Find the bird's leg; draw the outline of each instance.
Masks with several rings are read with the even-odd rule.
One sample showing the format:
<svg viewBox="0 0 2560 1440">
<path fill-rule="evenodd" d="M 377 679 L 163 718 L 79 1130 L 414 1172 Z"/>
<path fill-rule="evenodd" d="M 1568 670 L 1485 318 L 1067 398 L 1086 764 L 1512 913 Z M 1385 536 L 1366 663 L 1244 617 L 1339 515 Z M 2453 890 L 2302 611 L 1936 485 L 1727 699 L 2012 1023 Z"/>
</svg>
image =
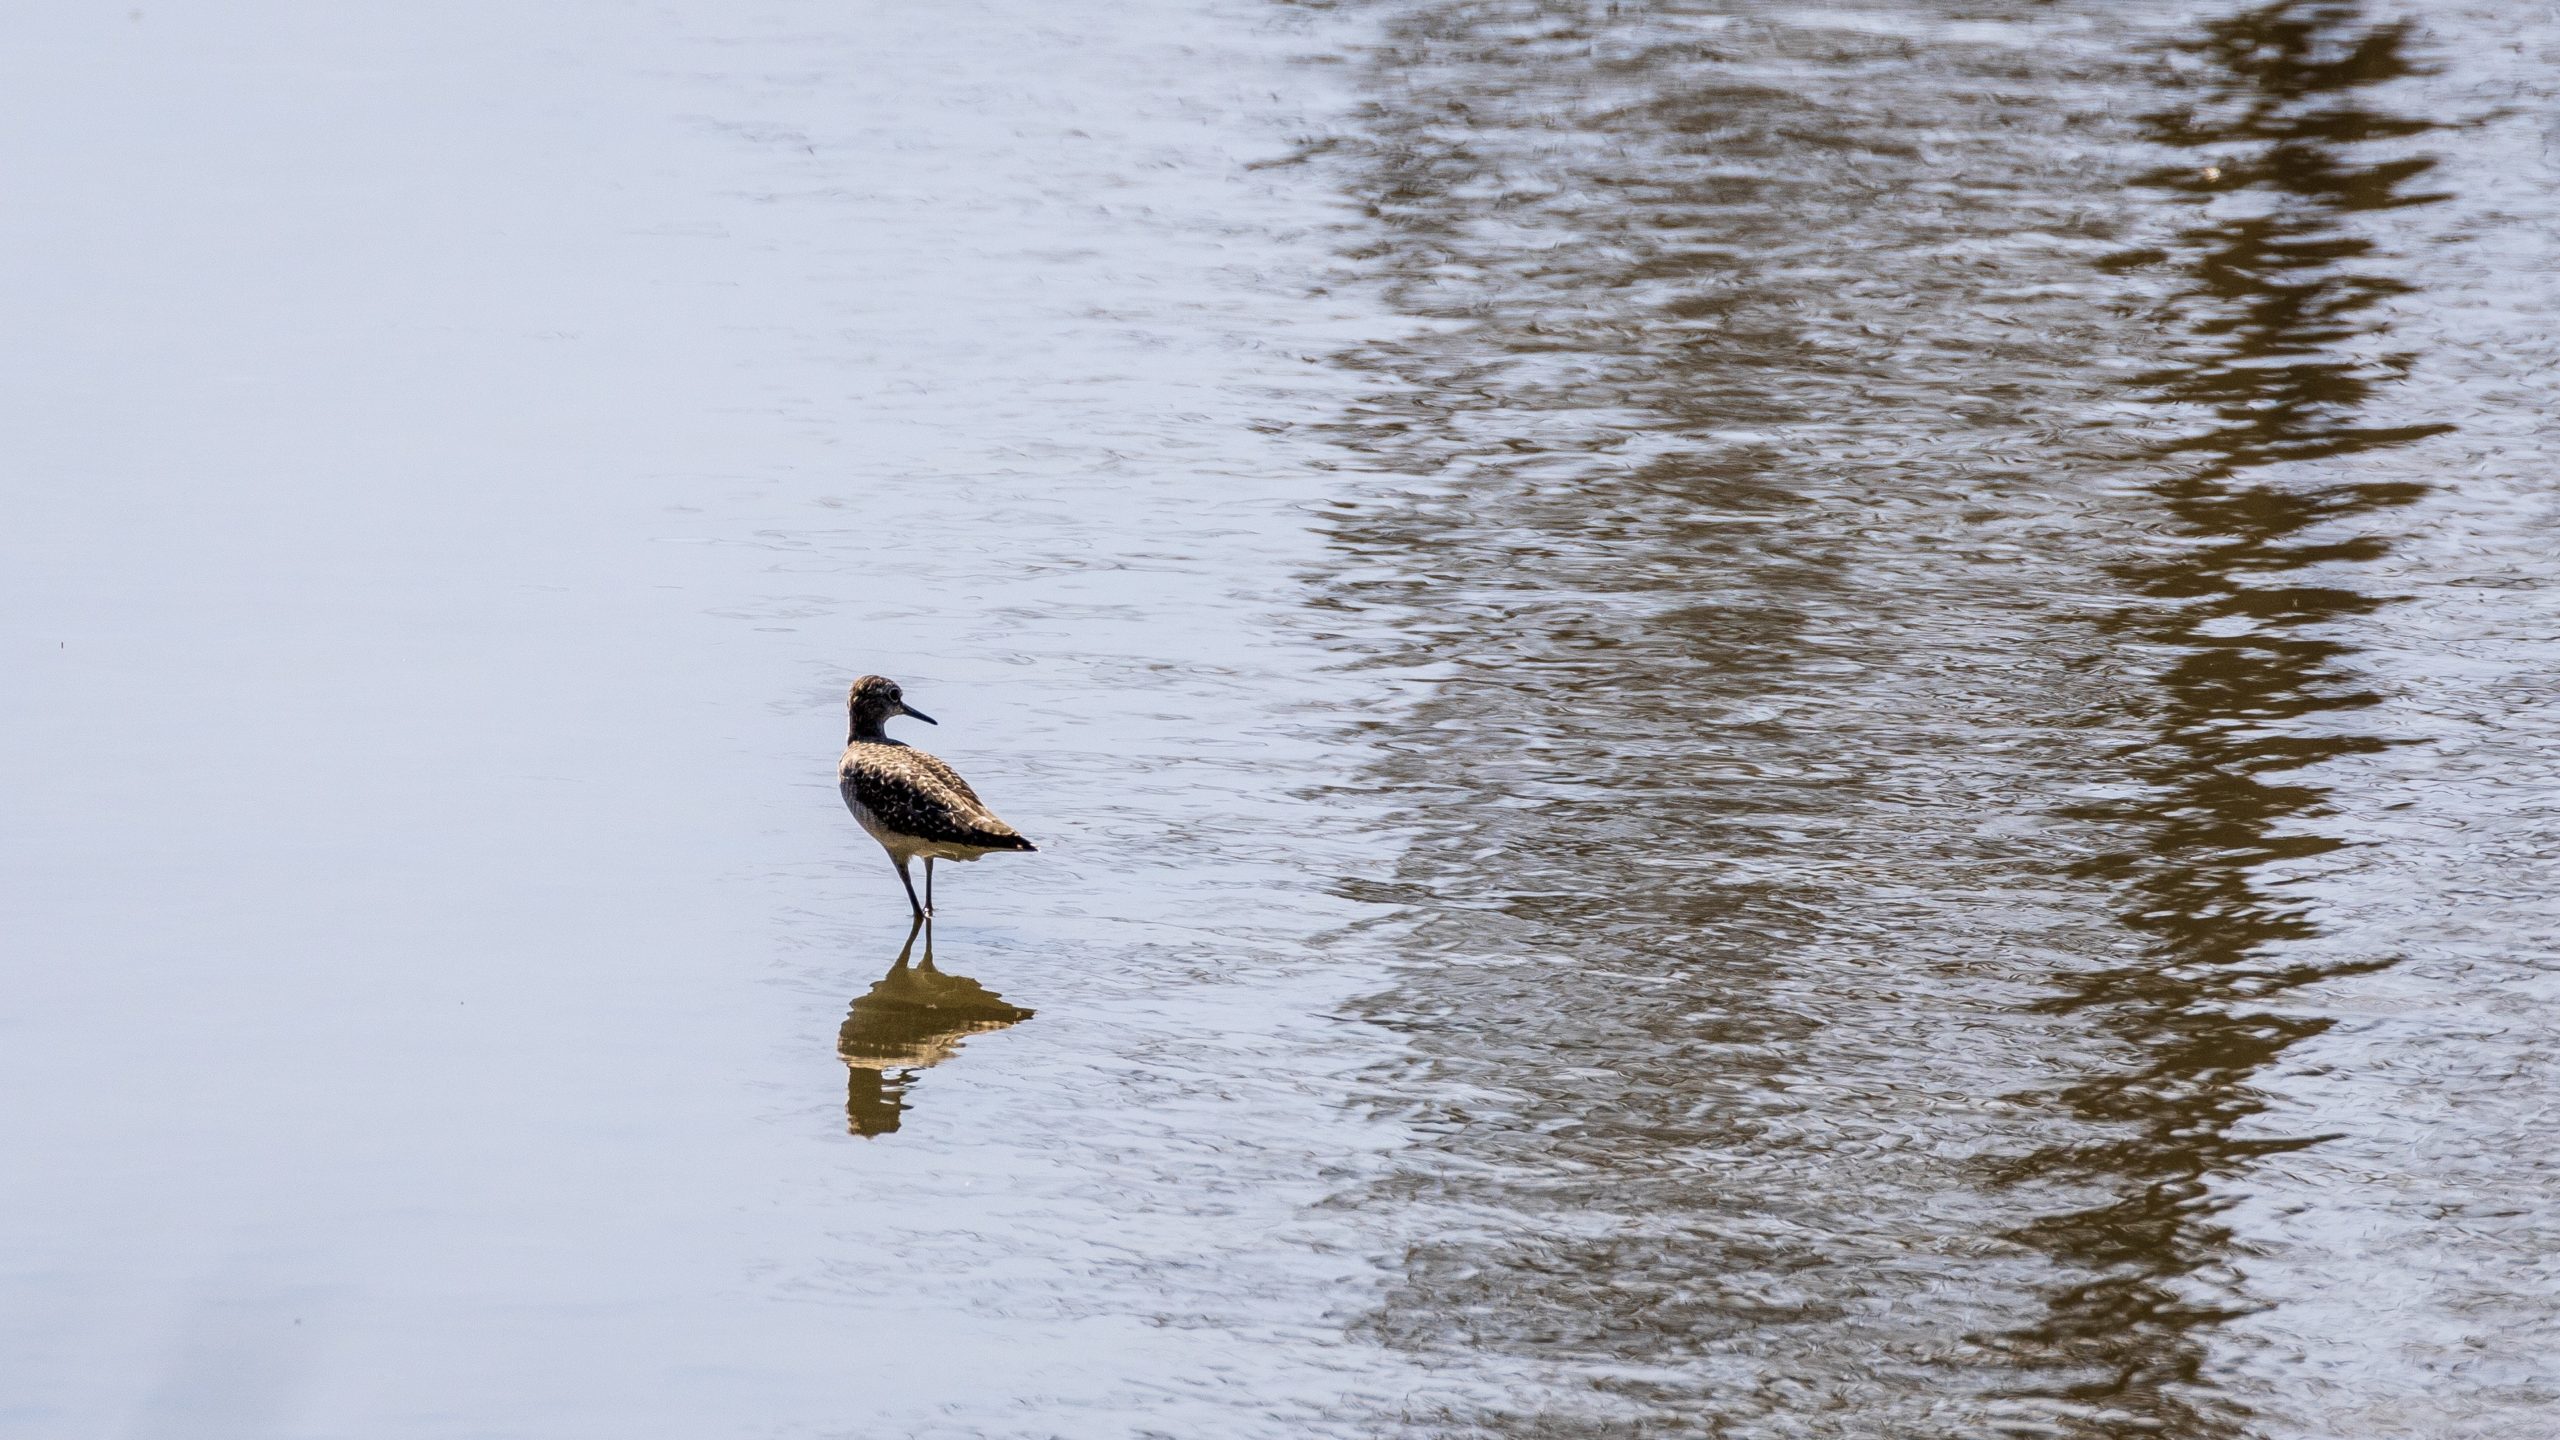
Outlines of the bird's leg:
<svg viewBox="0 0 2560 1440">
<path fill-rule="evenodd" d="M 920 915 L 913 920 L 910 931 L 893 967 L 893 972 L 906 969 L 918 934 L 925 930 L 926 920 Z M 931 943 L 928 936 L 925 964 L 928 969 L 931 964 Z"/>
<path fill-rule="evenodd" d="M 895 865 L 903 886 L 909 896 L 915 919 L 920 923 L 928 913 L 925 906 L 917 900 L 916 893 L 909 874 L 907 861 L 903 858 L 896 858 Z"/>
<path fill-rule="evenodd" d="M 934 857 L 928 856 L 925 863 L 927 881 L 925 889 L 925 913 L 929 918 L 933 913 L 933 893 Z"/>
</svg>

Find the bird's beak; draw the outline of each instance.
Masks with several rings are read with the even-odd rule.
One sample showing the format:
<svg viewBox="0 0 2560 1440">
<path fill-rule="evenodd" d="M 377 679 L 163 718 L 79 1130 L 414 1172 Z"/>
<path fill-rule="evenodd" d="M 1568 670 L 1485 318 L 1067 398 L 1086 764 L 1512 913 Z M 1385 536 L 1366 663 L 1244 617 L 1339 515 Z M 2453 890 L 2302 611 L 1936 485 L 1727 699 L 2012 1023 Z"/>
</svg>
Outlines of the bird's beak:
<svg viewBox="0 0 2560 1440">
<path fill-rule="evenodd" d="M 933 718 L 914 708 L 901 702 L 901 712 L 906 716 L 917 719 L 929 724 L 939 724 Z"/>
</svg>

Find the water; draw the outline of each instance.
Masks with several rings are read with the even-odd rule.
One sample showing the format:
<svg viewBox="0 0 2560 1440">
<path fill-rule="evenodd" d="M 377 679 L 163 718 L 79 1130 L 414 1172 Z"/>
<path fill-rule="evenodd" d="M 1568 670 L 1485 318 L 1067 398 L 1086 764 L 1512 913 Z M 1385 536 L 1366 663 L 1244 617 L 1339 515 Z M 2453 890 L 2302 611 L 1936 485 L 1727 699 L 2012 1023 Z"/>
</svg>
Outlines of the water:
<svg viewBox="0 0 2560 1440">
<path fill-rule="evenodd" d="M 1003 1 L 911 12 L 768 3 L 351 16 L 279 5 L 43 17 L 10 56 L 10 267 L 9 920 L 0 1433 L 220 1436 L 919 1435 L 2542 1436 L 2560 1407 L 2553 1297 L 2553 760 L 2550 93 L 2560 15 L 2507 5 L 1266 5 L 1163 0 L 1067 17 Z M 831 793 L 844 681 L 888 672 L 944 724 L 923 734 L 1044 850 L 948 870 L 928 969 L 892 876 Z"/>
</svg>

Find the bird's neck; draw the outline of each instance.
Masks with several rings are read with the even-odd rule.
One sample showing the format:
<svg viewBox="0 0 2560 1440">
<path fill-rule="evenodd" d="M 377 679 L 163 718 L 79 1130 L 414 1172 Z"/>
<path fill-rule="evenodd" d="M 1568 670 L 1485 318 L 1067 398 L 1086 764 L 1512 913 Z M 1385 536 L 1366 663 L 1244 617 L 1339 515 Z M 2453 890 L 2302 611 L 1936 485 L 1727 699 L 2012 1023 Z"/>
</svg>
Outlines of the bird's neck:
<svg viewBox="0 0 2560 1440">
<path fill-rule="evenodd" d="M 851 717 L 848 744 L 861 742 L 888 743 L 888 738 L 885 734 L 885 717 L 876 717 L 857 714 Z"/>
</svg>

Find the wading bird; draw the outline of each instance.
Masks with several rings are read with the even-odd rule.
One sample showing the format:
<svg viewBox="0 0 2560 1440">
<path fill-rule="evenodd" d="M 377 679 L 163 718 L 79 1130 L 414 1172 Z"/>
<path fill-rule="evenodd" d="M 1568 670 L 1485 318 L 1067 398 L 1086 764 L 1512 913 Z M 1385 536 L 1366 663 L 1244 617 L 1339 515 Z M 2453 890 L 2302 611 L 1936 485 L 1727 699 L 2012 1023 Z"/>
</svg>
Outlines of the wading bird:
<svg viewBox="0 0 2560 1440">
<path fill-rule="evenodd" d="M 1034 844 L 992 813 L 959 775 L 935 756 L 885 736 L 884 723 L 898 714 L 938 724 L 904 703 L 900 686 L 883 676 L 865 675 L 853 684 L 848 699 L 850 734 L 839 767 L 840 792 L 859 824 L 890 854 L 918 920 L 932 913 L 933 862 L 938 859 L 974 861 L 993 851 L 1037 851 Z M 907 866 L 918 855 L 925 859 L 925 897 L 919 902 Z"/>
</svg>

